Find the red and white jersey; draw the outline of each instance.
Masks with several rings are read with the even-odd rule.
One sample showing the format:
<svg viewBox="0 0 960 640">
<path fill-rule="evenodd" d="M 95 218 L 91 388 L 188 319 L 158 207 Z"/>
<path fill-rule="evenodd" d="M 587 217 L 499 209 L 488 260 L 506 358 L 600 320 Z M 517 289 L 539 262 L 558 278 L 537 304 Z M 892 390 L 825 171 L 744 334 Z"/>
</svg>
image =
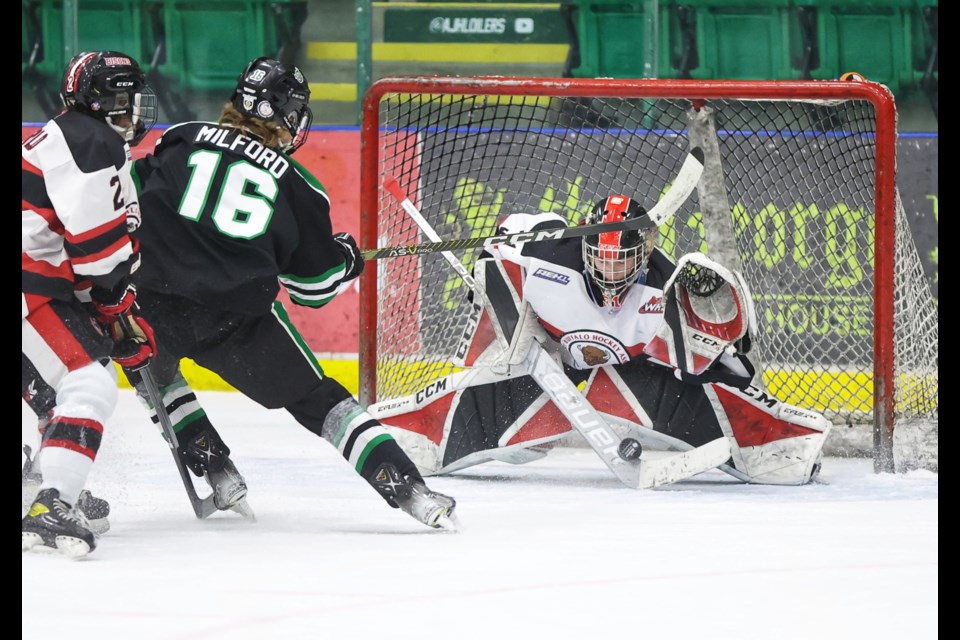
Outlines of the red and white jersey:
<svg viewBox="0 0 960 640">
<path fill-rule="evenodd" d="M 128 218 L 133 226 L 140 220 L 137 192 L 131 174 L 131 156 L 129 147 L 119 135 L 106 124 L 76 111 L 66 111 L 47 123 L 44 127 L 22 142 L 22 318 L 50 299 L 71 300 L 76 282 L 83 280 L 110 290 L 134 270 L 138 255 L 128 229 Z"/>
<path fill-rule="evenodd" d="M 648 263 L 648 269 L 635 284 L 630 286 L 619 308 L 603 307 L 584 270 L 580 237 L 563 240 L 514 245 L 502 244 L 491 248 L 491 254 L 501 259 L 512 280 L 519 281 L 520 294 L 537 315 L 542 326 L 567 352 L 569 365 L 583 369 L 623 363 L 642 355 L 644 348 L 660 326 L 664 311 L 662 287 L 674 270 L 674 263 L 658 249 L 654 251 Z M 565 219 L 551 213 L 510 215 L 500 225 L 501 232 L 508 234 L 566 226 Z"/>
</svg>

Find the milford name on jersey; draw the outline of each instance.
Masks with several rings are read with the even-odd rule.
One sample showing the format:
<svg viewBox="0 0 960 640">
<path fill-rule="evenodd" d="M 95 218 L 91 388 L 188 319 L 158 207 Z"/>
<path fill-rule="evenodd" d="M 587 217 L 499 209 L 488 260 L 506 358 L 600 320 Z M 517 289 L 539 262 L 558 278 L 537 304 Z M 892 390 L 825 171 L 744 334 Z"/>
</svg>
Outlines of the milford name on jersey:
<svg viewBox="0 0 960 640">
<path fill-rule="evenodd" d="M 314 307 L 325 305 L 347 286 L 345 256 L 333 237 L 328 194 L 316 178 L 293 158 L 266 147 L 259 140 L 235 128 L 207 122 L 189 122 L 169 128 L 159 140 L 154 153 L 136 162 L 136 173 L 140 179 L 143 222 L 140 233 L 144 263 L 137 276 L 137 285 L 158 292 L 185 297 L 204 305 L 228 311 L 258 315 L 269 311 L 283 284 L 295 304 Z"/>
<path fill-rule="evenodd" d="M 129 233 L 139 224 L 140 214 L 135 186 L 130 173 L 131 157 L 129 146 L 106 124 L 76 111 L 66 111 L 56 117 L 22 143 L 22 311 L 25 315 L 50 299 L 71 300 L 78 282 L 88 281 L 95 286 L 111 289 L 136 269 L 138 256 Z"/>
<path fill-rule="evenodd" d="M 276 178 L 281 178 L 290 166 L 290 162 L 278 152 L 265 147 L 259 140 L 242 135 L 238 135 L 235 130 L 228 128 L 210 125 L 211 126 L 201 126 L 194 139 L 194 143 L 207 143 L 221 149 L 227 149 L 242 156 L 267 170 L 272 175 Z"/>
<path fill-rule="evenodd" d="M 644 276 L 629 288 L 619 308 L 613 309 L 600 305 L 584 270 L 580 238 L 515 245 L 504 244 L 493 247 L 491 252 L 506 262 L 521 267 L 522 296 L 537 315 L 540 323 L 551 336 L 565 348 L 568 363 L 577 368 L 584 369 L 623 363 L 642 355 L 644 348 L 661 324 L 664 311 L 662 288 L 675 266 L 659 249 L 653 252 Z M 500 228 L 505 233 L 514 233 L 566 226 L 566 222 L 554 213 L 511 215 L 503 221 Z"/>
</svg>

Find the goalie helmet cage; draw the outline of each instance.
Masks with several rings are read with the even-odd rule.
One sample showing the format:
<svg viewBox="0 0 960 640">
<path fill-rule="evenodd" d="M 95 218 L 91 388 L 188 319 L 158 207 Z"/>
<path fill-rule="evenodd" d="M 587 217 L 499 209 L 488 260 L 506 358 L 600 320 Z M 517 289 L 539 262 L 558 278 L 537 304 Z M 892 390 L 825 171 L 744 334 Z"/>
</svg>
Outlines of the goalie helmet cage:
<svg viewBox="0 0 960 640">
<path fill-rule="evenodd" d="M 660 230 L 659 247 L 675 258 L 697 249 L 743 274 L 755 297 L 759 328 L 750 356 L 770 393 L 785 402 L 824 413 L 835 425 L 828 445 L 835 454 L 872 455 L 877 472 L 937 467 L 938 393 L 938 315 L 895 185 L 897 113 L 888 88 L 870 82 L 800 81 L 774 82 L 466 77 L 395 77 L 374 82 L 364 97 L 361 133 L 361 247 L 409 246 L 427 241 L 383 183 L 393 178 L 443 239 L 491 235 L 503 214 L 554 210 L 577 224 L 597 199 L 617 192 L 633 196 L 648 207 L 657 201 L 693 145 L 706 150 L 705 171 L 696 192 Z M 360 286 L 360 398 L 365 404 L 410 395 L 463 366 L 462 335 L 474 322 L 468 288 L 439 253 L 384 259 L 364 271 Z M 469 267 L 480 253 L 471 249 L 457 256 Z"/>
</svg>

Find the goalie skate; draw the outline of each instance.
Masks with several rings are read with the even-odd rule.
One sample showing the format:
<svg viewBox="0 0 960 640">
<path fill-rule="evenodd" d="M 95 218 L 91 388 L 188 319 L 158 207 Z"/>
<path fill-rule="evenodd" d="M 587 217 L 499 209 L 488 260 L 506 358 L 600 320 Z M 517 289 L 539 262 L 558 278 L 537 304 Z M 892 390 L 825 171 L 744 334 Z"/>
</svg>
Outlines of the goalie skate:
<svg viewBox="0 0 960 640">
<path fill-rule="evenodd" d="M 432 528 L 454 531 L 459 528 L 459 522 L 454 513 L 456 503 L 453 498 L 430 490 L 424 483 L 409 476 L 402 476 L 393 464 L 383 464 L 377 471 L 374 478 L 374 485 L 378 492 L 393 506 L 397 507 L 418 521 Z"/>
<path fill-rule="evenodd" d="M 78 558 L 86 555 L 96 548 L 95 534 L 85 526 L 83 518 L 78 517 L 74 509 L 60 498 L 59 491 L 51 488 L 40 491 L 30 510 L 22 520 L 22 551 L 32 551 L 58 552 L 68 557 Z"/>
</svg>

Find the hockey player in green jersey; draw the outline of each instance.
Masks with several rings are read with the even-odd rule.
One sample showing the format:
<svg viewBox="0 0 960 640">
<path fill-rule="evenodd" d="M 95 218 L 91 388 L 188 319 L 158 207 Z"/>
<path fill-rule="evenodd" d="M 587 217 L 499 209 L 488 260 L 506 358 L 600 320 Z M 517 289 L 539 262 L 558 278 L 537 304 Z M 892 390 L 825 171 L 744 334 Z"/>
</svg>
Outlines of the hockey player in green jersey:
<svg viewBox="0 0 960 640">
<path fill-rule="evenodd" d="M 210 483 L 218 509 L 229 509 L 246 500 L 247 486 L 230 457 L 230 451 L 179 374 L 179 359 L 187 357 L 217 374 L 245 395 L 267 408 L 285 408 L 302 426 L 333 444 L 358 472 L 391 504 L 431 527 L 453 527 L 454 499 L 429 490 L 414 465 L 393 439 L 341 384 L 324 373 L 277 298 L 282 284 L 294 304 L 320 309 L 360 275 L 365 264 L 352 236 L 332 231 L 329 198 L 322 184 L 291 156 L 306 141 L 312 119 L 308 84 L 298 68 L 267 58 L 257 58 L 246 66 L 218 122 L 190 122 L 171 127 L 161 137 L 153 154 L 135 163 L 141 189 L 143 265 L 136 279 L 140 311 L 154 327 L 159 354 L 150 367 L 177 435 L 178 452 L 185 466 Z M 136 371 L 127 371 L 132 383 L 140 382 Z"/>
</svg>

